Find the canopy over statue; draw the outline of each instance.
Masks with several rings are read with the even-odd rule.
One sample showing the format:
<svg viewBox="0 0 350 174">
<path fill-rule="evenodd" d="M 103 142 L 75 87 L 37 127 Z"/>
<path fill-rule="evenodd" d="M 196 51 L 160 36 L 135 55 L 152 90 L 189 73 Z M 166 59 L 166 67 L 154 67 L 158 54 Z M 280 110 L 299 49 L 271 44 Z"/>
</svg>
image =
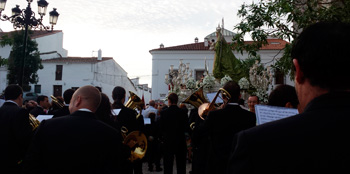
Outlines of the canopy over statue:
<svg viewBox="0 0 350 174">
<path fill-rule="evenodd" d="M 236 58 L 232 52 L 232 47 L 227 43 L 222 34 L 223 26 L 222 28 L 218 27 L 216 32 L 217 34 L 217 41 L 214 48 L 215 52 L 213 74 L 216 79 L 220 79 L 224 77 L 225 75 L 229 75 L 232 79 L 233 81 L 238 82 L 243 76 L 244 78 L 244 74 L 240 67 L 241 67 L 241 62 Z"/>
</svg>

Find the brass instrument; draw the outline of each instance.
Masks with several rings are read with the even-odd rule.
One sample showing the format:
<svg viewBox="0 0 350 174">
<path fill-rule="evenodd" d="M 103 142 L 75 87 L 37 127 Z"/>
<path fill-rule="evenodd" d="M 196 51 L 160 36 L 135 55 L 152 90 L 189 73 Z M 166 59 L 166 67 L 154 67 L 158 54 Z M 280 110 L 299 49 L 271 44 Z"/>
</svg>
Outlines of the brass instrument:
<svg viewBox="0 0 350 174">
<path fill-rule="evenodd" d="M 203 92 L 203 87 L 202 87 L 197 90 L 197 91 L 192 94 L 186 99 L 181 103 L 185 103 L 190 104 L 197 108 L 201 107 L 199 106 L 205 103 L 209 103 L 208 102 L 205 98 Z"/>
<path fill-rule="evenodd" d="M 53 103 L 57 105 L 59 108 L 63 108 L 65 106 L 64 103 L 63 103 L 55 97 L 53 95 L 49 96 L 51 97 Z"/>
<path fill-rule="evenodd" d="M 196 108 L 199 108 L 202 104 L 207 103 L 208 103 L 208 102 L 204 96 L 203 91 L 203 87 L 200 88 L 184 100 L 182 103 L 185 103 L 190 104 Z M 192 122 L 190 125 L 191 130 L 194 130 L 195 126 L 195 122 Z"/>
<path fill-rule="evenodd" d="M 145 156 L 147 149 L 147 139 L 144 133 L 143 133 L 139 131 L 133 131 L 129 133 L 128 134 L 128 129 L 124 126 L 122 126 L 121 130 L 123 138 L 123 144 L 127 145 L 131 150 L 131 151 L 130 155 L 128 159 L 131 163 L 132 162 L 136 160 L 141 159 Z M 143 108 L 144 104 L 144 103 L 137 95 L 130 91 L 129 90 L 130 96 L 130 97 L 125 106 L 133 110 L 138 109 L 140 112 L 136 117 L 137 120 L 141 115 L 141 112 Z"/>
<path fill-rule="evenodd" d="M 134 93 L 130 91 L 129 92 L 130 96 L 125 106 L 129 108 L 134 110 L 137 109 L 140 111 L 140 112 L 137 116 L 137 119 L 140 115 L 141 117 L 141 112 L 142 110 L 144 106 L 144 102 Z"/>
<path fill-rule="evenodd" d="M 213 99 L 211 103 L 205 103 L 201 105 L 198 109 L 198 113 L 200 117 L 200 118 L 204 120 L 204 117 L 202 116 L 206 115 L 211 111 L 216 109 L 216 107 L 214 105 L 216 100 L 220 93 L 226 97 L 226 98 L 230 99 L 231 98 L 231 94 L 230 96 L 229 92 L 222 88 L 220 88 Z M 226 106 L 227 102 L 223 102 L 225 103 L 222 105 Z"/>
<path fill-rule="evenodd" d="M 35 115 L 29 114 L 29 122 L 32 127 L 33 132 L 37 127 L 38 127 L 40 123 L 39 120 L 38 120 L 33 116 Z"/>
</svg>

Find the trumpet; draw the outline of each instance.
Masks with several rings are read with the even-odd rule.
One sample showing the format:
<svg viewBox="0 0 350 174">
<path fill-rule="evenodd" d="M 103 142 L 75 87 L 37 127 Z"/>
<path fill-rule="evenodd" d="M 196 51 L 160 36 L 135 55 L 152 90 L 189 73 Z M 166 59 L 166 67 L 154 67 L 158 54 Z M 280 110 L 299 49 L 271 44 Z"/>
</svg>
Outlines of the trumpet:
<svg viewBox="0 0 350 174">
<path fill-rule="evenodd" d="M 65 106 L 64 103 L 63 103 L 55 97 L 53 95 L 49 96 L 51 97 L 53 103 L 57 105 L 59 108 L 63 108 Z"/>
<path fill-rule="evenodd" d="M 206 120 L 204 118 L 205 115 L 208 115 L 209 112 L 216 109 L 215 105 L 214 105 L 216 100 L 220 93 L 224 96 L 230 100 L 231 96 L 229 93 L 229 92 L 222 88 L 220 88 L 213 99 L 211 103 L 205 103 L 201 105 L 198 109 L 198 113 L 199 115 L 202 120 Z M 227 102 L 224 102 L 223 106 L 226 106 Z"/>
</svg>

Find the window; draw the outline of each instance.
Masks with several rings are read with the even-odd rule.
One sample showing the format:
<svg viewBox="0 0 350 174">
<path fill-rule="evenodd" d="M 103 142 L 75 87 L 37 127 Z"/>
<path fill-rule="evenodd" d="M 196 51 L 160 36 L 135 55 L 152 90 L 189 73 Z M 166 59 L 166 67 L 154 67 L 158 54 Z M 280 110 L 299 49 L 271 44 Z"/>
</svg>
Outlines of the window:
<svg viewBox="0 0 350 174">
<path fill-rule="evenodd" d="M 53 85 L 53 91 L 54 89 L 53 93 L 55 97 L 60 96 L 62 96 L 62 85 Z"/>
<path fill-rule="evenodd" d="M 54 79 L 58 80 L 62 80 L 62 75 L 63 65 L 56 65 L 56 78 Z"/>
<path fill-rule="evenodd" d="M 41 93 L 41 85 L 35 85 L 34 88 L 34 92 L 37 93 Z"/>
<path fill-rule="evenodd" d="M 196 81 L 201 80 L 204 74 L 204 70 L 195 70 L 195 79 Z"/>
<path fill-rule="evenodd" d="M 278 70 L 276 70 L 275 73 L 275 84 L 285 84 L 285 78 L 284 73 Z"/>
</svg>

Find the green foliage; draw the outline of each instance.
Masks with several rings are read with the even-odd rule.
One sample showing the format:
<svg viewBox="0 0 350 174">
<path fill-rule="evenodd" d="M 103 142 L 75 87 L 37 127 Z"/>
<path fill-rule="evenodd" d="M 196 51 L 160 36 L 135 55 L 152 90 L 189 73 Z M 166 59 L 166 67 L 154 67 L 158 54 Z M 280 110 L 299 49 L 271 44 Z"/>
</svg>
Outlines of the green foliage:
<svg viewBox="0 0 350 174">
<path fill-rule="evenodd" d="M 12 48 L 9 59 L 8 60 L 8 73 L 7 77 L 9 85 L 10 84 L 22 84 L 18 81 L 20 80 L 22 64 L 23 56 L 24 58 L 23 51 L 23 45 L 24 31 L 18 31 L 13 33 L 12 38 L 13 43 Z M 27 88 L 29 85 L 29 83 L 34 83 L 35 85 L 38 81 L 38 77 L 37 72 L 39 69 L 43 69 L 43 65 L 41 63 L 39 52 L 37 47 L 38 45 L 35 41 L 30 39 L 30 37 L 28 37 L 26 53 L 24 62 L 23 83 L 23 89 Z"/>
<path fill-rule="evenodd" d="M 3 59 L 0 55 L 0 67 L 4 65 L 7 65 L 8 60 L 4 58 Z"/>
<path fill-rule="evenodd" d="M 233 40 L 233 45 L 238 52 L 243 53 L 243 51 L 247 51 L 249 55 L 254 57 L 257 56 L 257 52 L 262 46 L 267 44 L 267 37 L 272 36 L 286 40 L 292 43 L 294 39 L 298 36 L 299 30 L 319 21 L 335 21 L 350 22 L 350 0 L 332 0 L 328 1 L 312 0 L 260 0 L 259 2 L 250 4 L 250 5 L 243 4 L 238 12 L 238 16 L 243 19 L 235 27 L 238 31 Z M 293 79 L 293 71 L 291 71 L 292 63 L 292 58 L 290 57 L 291 45 L 287 44 L 284 50 L 284 54 L 281 58 L 276 60 L 274 67 L 283 72 L 290 75 Z M 248 33 L 254 42 L 251 44 L 245 44 L 244 37 Z"/>
<path fill-rule="evenodd" d="M 249 56 L 247 59 L 241 60 L 240 59 L 241 63 L 242 70 L 244 70 L 244 78 L 245 76 L 248 80 L 249 78 L 249 74 L 250 68 L 254 65 L 256 61 L 259 61 L 260 63 L 261 60 L 259 55 L 258 55 L 254 57 L 253 56 Z"/>
<path fill-rule="evenodd" d="M 11 45 L 10 46 L 13 44 L 13 40 L 6 34 L 5 34 L 1 36 L 0 42 L 0 46 L 3 47 L 7 45 Z"/>
</svg>

